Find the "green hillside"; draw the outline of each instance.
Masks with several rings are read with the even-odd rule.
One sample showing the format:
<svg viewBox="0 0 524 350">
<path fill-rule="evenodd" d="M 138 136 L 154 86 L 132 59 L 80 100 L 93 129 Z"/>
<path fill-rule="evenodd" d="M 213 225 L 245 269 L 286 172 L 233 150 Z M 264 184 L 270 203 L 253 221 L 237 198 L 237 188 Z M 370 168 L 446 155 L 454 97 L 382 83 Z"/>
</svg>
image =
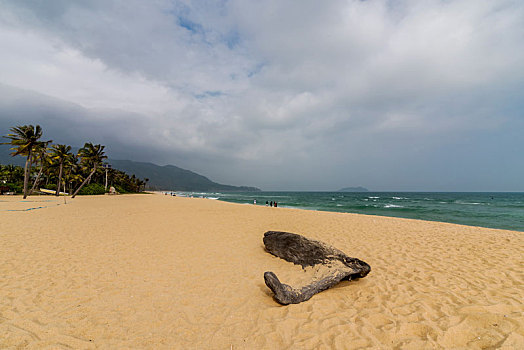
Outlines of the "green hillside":
<svg viewBox="0 0 524 350">
<path fill-rule="evenodd" d="M 213 182 L 206 177 L 191 171 L 187 170 L 171 165 L 160 166 L 151 163 L 130 161 L 131 160 L 117 160 L 111 159 L 107 161 L 115 168 L 123 171 L 129 174 L 134 174 L 137 178 L 149 179 L 147 188 L 158 190 L 195 191 L 211 192 L 216 191 L 260 191 L 260 189 L 254 187 L 225 185 Z"/>
</svg>

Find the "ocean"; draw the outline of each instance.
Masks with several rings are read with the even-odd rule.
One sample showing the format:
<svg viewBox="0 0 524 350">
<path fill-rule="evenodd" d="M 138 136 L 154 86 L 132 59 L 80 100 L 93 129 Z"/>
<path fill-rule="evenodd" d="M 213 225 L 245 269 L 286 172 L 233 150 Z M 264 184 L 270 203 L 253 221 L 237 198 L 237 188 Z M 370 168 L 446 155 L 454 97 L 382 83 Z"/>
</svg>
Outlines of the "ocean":
<svg viewBox="0 0 524 350">
<path fill-rule="evenodd" d="M 217 192 L 215 193 L 179 193 L 179 195 L 191 195 L 215 199 L 228 202 L 250 204 L 257 200 L 257 205 L 265 205 L 266 201 L 276 201 L 279 207 L 296 208 L 321 211 L 342 212 L 405 218 L 444 222 L 483 227 L 520 231 L 524 231 L 524 193 L 471 193 L 401 192 L 361 192 L 357 193 L 341 192 L 243 192 L 237 193 Z"/>
</svg>

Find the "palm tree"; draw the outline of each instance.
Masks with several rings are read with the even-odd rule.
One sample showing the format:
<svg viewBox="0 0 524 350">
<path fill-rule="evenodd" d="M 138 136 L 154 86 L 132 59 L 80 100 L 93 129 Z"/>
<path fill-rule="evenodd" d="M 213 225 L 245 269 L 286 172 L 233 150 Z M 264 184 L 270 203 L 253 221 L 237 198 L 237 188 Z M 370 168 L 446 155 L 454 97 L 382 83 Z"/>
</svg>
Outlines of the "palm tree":
<svg viewBox="0 0 524 350">
<path fill-rule="evenodd" d="M 79 150 L 79 156 L 83 164 L 88 167 L 92 167 L 92 171 L 88 176 L 76 190 L 72 196 L 73 199 L 80 190 L 91 178 L 101 164 L 103 160 L 107 158 L 104 153 L 105 146 L 99 145 L 101 144 L 95 145 L 91 143 L 85 143 L 84 147 Z"/>
<path fill-rule="evenodd" d="M 9 130 L 13 133 L 3 137 L 10 139 L 12 141 L 2 144 L 9 144 L 12 146 L 11 150 L 13 150 L 11 156 L 22 155 L 27 157 L 24 170 L 24 193 L 23 198 L 26 198 L 28 194 L 28 184 L 34 147 L 41 143 L 39 140 L 42 135 L 42 128 L 38 125 L 35 126 L 31 125 L 15 126 Z"/>
<path fill-rule="evenodd" d="M 21 167 L 13 165 L 4 165 L 3 168 L 3 176 L 4 176 L 3 180 L 4 180 L 8 183 L 12 183 L 17 182 L 23 178 L 23 170 Z"/>
<path fill-rule="evenodd" d="M 71 146 L 60 144 L 52 146 L 53 150 L 51 154 L 52 159 L 58 162 L 59 166 L 59 171 L 57 187 L 55 195 L 58 196 L 60 192 L 64 164 L 70 156 Z"/>
<path fill-rule="evenodd" d="M 68 189 L 69 193 L 72 193 L 74 189 L 74 185 L 79 183 L 82 182 L 83 178 L 80 174 L 74 173 L 71 166 L 68 171 L 66 173 L 64 177 L 66 184 L 67 186 L 68 184 Z"/>
<path fill-rule="evenodd" d="M 7 166 L 4 166 L 0 164 L 0 181 L 7 182 L 7 179 L 9 174 L 7 170 Z"/>
<path fill-rule="evenodd" d="M 48 150 L 47 146 L 50 141 L 46 141 L 48 142 L 42 142 L 38 144 L 34 147 L 33 154 L 34 152 L 35 159 L 37 159 L 40 164 L 40 168 L 36 178 L 31 189 L 29 192 L 30 196 L 31 195 L 37 186 L 40 180 L 40 178 L 47 163 L 49 158 L 48 157 Z"/>
<path fill-rule="evenodd" d="M 66 185 L 68 184 L 68 192 L 73 194 L 74 185 L 83 181 L 83 177 L 77 171 L 80 167 L 78 160 L 78 155 L 71 153 L 64 164 L 66 169 L 64 177 Z M 63 187 L 66 188 L 66 186 Z"/>
</svg>

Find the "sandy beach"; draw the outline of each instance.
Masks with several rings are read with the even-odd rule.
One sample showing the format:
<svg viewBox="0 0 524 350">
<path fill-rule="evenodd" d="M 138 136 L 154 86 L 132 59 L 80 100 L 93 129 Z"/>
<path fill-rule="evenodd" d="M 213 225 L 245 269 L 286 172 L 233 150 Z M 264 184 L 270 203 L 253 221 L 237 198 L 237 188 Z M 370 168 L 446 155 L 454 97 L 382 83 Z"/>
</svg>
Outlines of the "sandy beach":
<svg viewBox="0 0 524 350">
<path fill-rule="evenodd" d="M 0 349 L 357 349 L 362 348 L 385 349 L 524 349 L 524 233 L 412 220 L 226 203 L 214 200 L 142 194 L 137 195 L 78 197 L 73 200 L 53 197 L 0 197 Z M 262 239 L 267 230 L 287 231 L 325 242 L 371 265 L 371 273 L 363 279 L 342 283 L 301 304 L 282 306 L 275 302 L 263 279 L 264 271 L 274 271 L 282 282 L 293 284 L 307 279 L 311 273 L 265 252 Z"/>
</svg>

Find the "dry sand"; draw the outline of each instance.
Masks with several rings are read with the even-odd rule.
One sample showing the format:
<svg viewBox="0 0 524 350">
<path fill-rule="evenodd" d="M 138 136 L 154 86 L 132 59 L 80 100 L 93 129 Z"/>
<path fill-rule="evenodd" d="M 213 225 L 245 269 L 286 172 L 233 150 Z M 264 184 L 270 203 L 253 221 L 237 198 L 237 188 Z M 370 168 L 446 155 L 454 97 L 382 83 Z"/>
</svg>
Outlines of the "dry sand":
<svg viewBox="0 0 524 350">
<path fill-rule="evenodd" d="M 412 220 L 223 203 L 218 201 L 155 195 L 78 197 L 64 204 L 63 198 L 31 197 L 24 203 L 20 197 L 0 197 L 0 349 L 7 349 L 325 349 L 390 348 L 413 349 L 482 349 L 487 348 L 524 349 L 524 233 Z M 279 306 L 262 280 L 264 271 L 274 271 L 283 283 L 305 279 L 309 272 L 264 252 L 262 234 L 269 230 L 282 230 L 301 234 L 327 243 L 370 264 L 373 270 L 365 279 L 342 283 L 298 305 Z"/>
</svg>

